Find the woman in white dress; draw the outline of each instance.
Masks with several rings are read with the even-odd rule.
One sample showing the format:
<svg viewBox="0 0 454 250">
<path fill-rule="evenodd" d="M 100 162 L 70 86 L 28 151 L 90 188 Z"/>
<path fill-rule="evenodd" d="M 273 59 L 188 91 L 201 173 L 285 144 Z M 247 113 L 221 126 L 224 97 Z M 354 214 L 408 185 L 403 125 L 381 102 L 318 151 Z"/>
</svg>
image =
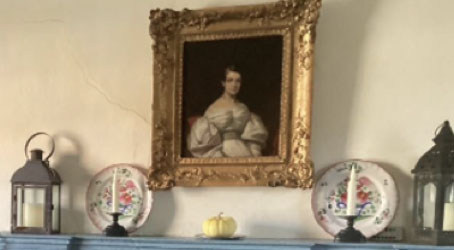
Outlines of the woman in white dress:
<svg viewBox="0 0 454 250">
<path fill-rule="evenodd" d="M 248 107 L 237 100 L 237 94 L 239 93 L 241 85 L 241 74 L 233 67 L 228 67 L 225 72 L 225 80 L 221 82 L 225 92 L 213 103 L 208 108 L 202 117 L 196 120 L 192 126 L 187 140 L 188 150 L 195 157 L 250 157 L 261 156 L 268 136 L 267 130 L 259 116 L 249 111 Z"/>
</svg>

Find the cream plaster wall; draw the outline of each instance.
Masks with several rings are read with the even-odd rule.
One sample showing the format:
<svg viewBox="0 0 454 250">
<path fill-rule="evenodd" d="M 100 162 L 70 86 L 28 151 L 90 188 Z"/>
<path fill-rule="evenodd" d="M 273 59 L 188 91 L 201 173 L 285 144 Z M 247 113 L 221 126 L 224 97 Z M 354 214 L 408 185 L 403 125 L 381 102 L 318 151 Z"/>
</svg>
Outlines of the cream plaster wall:
<svg viewBox="0 0 454 250">
<path fill-rule="evenodd" d="M 0 210 L 5 213 L 0 219 L 0 231 L 9 231 L 10 219 L 10 177 L 15 170 L 24 164 L 23 145 L 28 136 L 37 131 L 46 131 L 55 136 L 57 148 L 51 163 L 60 173 L 64 181 L 63 192 L 63 233 L 99 233 L 86 216 L 84 205 L 85 191 L 90 179 L 94 174 L 110 164 L 124 162 L 137 164 L 146 167 L 150 165 L 150 119 L 152 72 L 151 40 L 148 35 L 148 11 L 152 8 L 196 8 L 260 2 L 256 0 L 171 1 L 167 0 L 130 1 L 112 0 L 0 0 L 0 195 L 5 201 L 0 203 Z M 410 172 L 417 160 L 431 145 L 434 130 L 445 118 L 454 121 L 454 16 L 452 12 L 454 0 L 439 0 L 435 3 L 429 0 L 325 0 L 318 28 L 315 69 L 312 155 L 318 172 L 335 162 L 351 158 L 360 158 L 381 162 L 397 181 L 401 194 L 401 200 L 393 226 L 408 226 L 412 184 Z M 315 222 L 310 205 L 311 191 L 260 187 L 256 188 L 176 188 L 171 191 L 155 193 L 152 213 L 147 224 L 135 234 L 148 235 L 192 236 L 201 232 L 200 225 L 204 219 L 221 211 L 234 216 L 239 224 L 239 233 L 253 237 L 285 237 L 330 238 Z M 47 148 L 45 140 L 37 140 L 32 146 Z"/>
</svg>

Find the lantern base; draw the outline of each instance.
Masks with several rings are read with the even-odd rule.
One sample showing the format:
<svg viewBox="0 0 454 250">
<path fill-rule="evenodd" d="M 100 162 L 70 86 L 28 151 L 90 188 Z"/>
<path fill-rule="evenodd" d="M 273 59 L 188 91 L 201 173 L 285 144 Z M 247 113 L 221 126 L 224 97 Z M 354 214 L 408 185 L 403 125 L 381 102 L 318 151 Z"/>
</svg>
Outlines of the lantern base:
<svg viewBox="0 0 454 250">
<path fill-rule="evenodd" d="M 104 234 L 105 235 L 111 237 L 127 237 L 128 235 L 128 233 L 125 228 L 118 223 L 118 219 L 121 214 L 122 216 L 122 213 L 110 213 L 110 214 L 113 218 L 113 223 L 105 228 L 103 232 Z"/>
<path fill-rule="evenodd" d="M 364 235 L 358 230 L 353 227 L 354 221 L 357 216 L 342 216 L 340 217 L 347 220 L 347 227 L 339 232 L 335 237 L 334 240 L 336 242 L 342 242 L 357 243 L 366 242 L 366 239 Z"/>
<path fill-rule="evenodd" d="M 418 228 L 413 230 L 413 233 L 411 242 L 415 244 L 437 245 L 440 246 L 453 246 L 454 244 L 454 231 L 446 231 L 438 230 L 430 228 Z"/>
</svg>

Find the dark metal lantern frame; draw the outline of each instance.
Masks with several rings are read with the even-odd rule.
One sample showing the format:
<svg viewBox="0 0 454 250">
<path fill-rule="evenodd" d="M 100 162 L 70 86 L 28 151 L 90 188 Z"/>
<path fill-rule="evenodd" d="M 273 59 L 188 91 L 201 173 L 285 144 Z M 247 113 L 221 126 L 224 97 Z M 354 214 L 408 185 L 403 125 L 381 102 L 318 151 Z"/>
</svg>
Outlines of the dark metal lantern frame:
<svg viewBox="0 0 454 250">
<path fill-rule="evenodd" d="M 39 149 L 32 150 L 30 159 L 27 151 L 29 142 L 37 135 L 50 135 L 40 132 L 31 136 L 26 142 L 25 151 L 27 161 L 24 166 L 16 171 L 13 175 L 11 180 L 12 186 L 11 224 L 11 233 L 55 234 L 60 233 L 60 209 L 61 179 L 58 173 L 54 169 L 50 168 L 48 160 L 53 153 L 54 149 L 54 143 L 52 140 L 52 149 L 47 157 L 43 160 L 43 151 Z M 42 221 L 42 226 L 38 226 L 34 225 L 30 226 L 25 225 L 25 216 L 31 216 L 31 214 L 26 215 L 25 206 L 24 202 L 26 198 L 31 198 L 25 196 L 33 196 L 24 191 L 27 190 L 33 191 L 37 190 L 44 191 L 44 200 L 42 206 L 43 213 L 39 216 L 43 216 Z M 33 215 L 38 217 L 37 213 Z"/>
<path fill-rule="evenodd" d="M 414 175 L 413 220 L 414 238 L 416 242 L 421 243 L 437 245 L 454 245 L 454 231 L 444 231 L 443 228 L 444 219 L 447 188 L 454 184 L 454 134 L 448 121 L 445 121 L 433 140 L 435 145 L 419 159 L 415 168 L 411 171 Z M 436 189 L 433 193 L 435 197 L 434 202 L 430 203 L 431 207 L 431 211 L 425 211 L 425 202 L 427 207 L 428 200 L 425 194 L 427 185 L 431 185 Z M 432 219 L 428 220 L 431 215 Z"/>
</svg>

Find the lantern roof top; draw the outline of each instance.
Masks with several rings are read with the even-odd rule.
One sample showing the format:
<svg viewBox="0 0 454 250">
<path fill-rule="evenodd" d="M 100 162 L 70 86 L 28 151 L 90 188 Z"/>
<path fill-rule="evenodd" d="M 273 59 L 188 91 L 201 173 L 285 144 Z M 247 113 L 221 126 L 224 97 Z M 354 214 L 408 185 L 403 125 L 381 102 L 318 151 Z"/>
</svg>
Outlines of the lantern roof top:
<svg viewBox="0 0 454 250">
<path fill-rule="evenodd" d="M 42 156 L 42 150 L 37 149 L 32 151 L 32 158 L 27 161 L 24 166 L 16 171 L 13 175 L 11 179 L 11 183 L 18 183 L 41 184 L 61 184 L 61 179 L 58 173 L 53 169 L 49 167 L 48 161 L 43 161 Z"/>
<path fill-rule="evenodd" d="M 433 140 L 435 145 L 420 158 L 416 166 L 412 171 L 412 173 L 454 173 L 454 134 L 450 125 L 449 121 L 445 121 Z"/>
<path fill-rule="evenodd" d="M 436 134 L 435 138 L 432 140 L 437 144 L 454 143 L 454 134 L 452 129 L 449 123 L 449 121 L 445 121 L 442 126 L 440 132 Z"/>
</svg>

